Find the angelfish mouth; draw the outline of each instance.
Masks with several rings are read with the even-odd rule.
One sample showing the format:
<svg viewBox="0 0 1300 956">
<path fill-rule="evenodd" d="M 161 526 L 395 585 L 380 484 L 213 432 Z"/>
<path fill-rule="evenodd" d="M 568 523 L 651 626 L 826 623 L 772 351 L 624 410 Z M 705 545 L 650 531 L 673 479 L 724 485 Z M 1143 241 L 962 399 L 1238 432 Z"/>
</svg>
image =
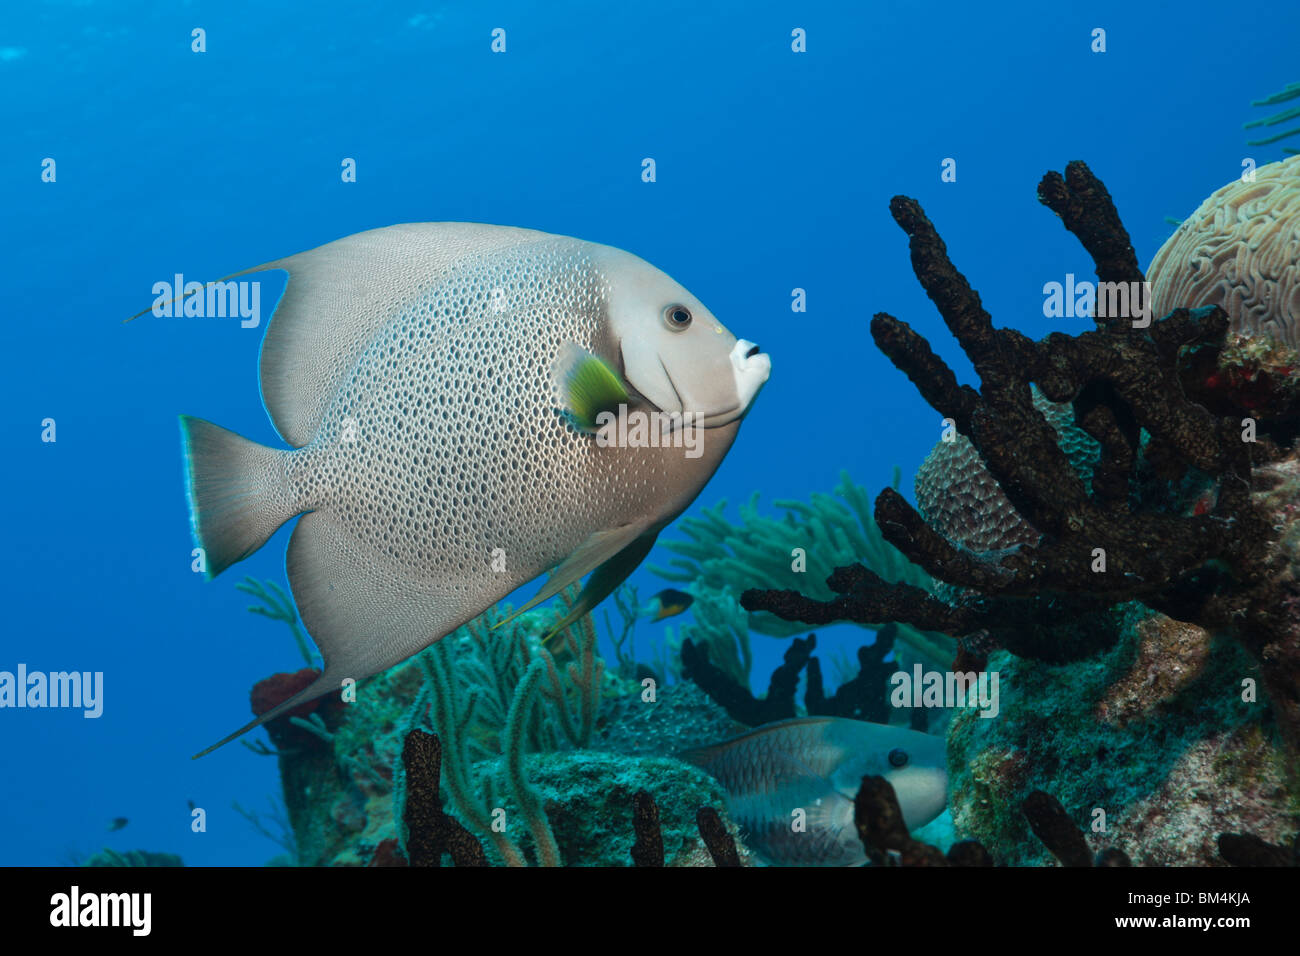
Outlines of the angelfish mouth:
<svg viewBox="0 0 1300 956">
<path fill-rule="evenodd" d="M 759 392 L 770 376 L 771 368 L 771 361 L 769 356 L 763 353 L 757 344 L 740 338 L 732 349 L 730 356 L 741 413 L 746 412 Z"/>
<path fill-rule="evenodd" d="M 728 424 L 746 414 L 754 399 L 770 375 L 770 357 L 762 353 L 759 346 L 746 340 L 738 340 L 729 355 L 738 402 L 723 409 L 690 411 L 681 413 L 689 416 L 695 427 L 714 428 Z M 669 371 L 661 362 L 665 374 L 673 388 L 680 408 L 686 404 Z"/>
<path fill-rule="evenodd" d="M 737 341 L 729 355 L 738 402 L 724 410 L 703 412 L 700 421 L 701 427 L 712 428 L 723 426 L 745 415 L 759 392 L 770 376 L 771 363 L 770 357 L 762 352 L 759 345 L 742 339 Z"/>
</svg>

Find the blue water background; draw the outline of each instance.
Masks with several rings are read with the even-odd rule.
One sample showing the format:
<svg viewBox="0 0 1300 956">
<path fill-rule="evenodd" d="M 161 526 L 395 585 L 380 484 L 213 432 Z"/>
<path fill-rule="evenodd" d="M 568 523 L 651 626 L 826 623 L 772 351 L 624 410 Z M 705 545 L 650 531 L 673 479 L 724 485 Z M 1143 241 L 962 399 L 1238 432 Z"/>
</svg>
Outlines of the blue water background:
<svg viewBox="0 0 1300 956">
<path fill-rule="evenodd" d="M 972 373 L 910 271 L 906 239 L 887 213 L 896 192 L 919 198 L 997 322 L 1037 336 L 1088 324 L 1042 317 L 1043 283 L 1093 273 L 1089 257 L 1034 196 L 1041 175 L 1085 158 L 1113 194 L 1145 266 L 1177 218 L 1240 173 L 1242 158 L 1279 159 L 1279 147 L 1246 148 L 1249 102 L 1295 80 L 1300 5 L 1288 3 L 943 3 L 319 3 L 283 5 L 228 1 L 217 3 L 9 3 L 0 19 L 0 185 L 4 373 L 0 378 L 4 617 L 0 625 L 0 668 L 104 671 L 105 713 L 94 721 L 74 711 L 0 710 L 0 864 L 51 864 L 106 846 L 179 852 L 189 864 L 260 864 L 279 851 L 231 810 L 232 800 L 261 810 L 278 785 L 275 763 L 234 744 L 198 762 L 189 755 L 246 721 L 248 688 L 265 674 L 301 666 L 285 628 L 250 616 L 233 585 L 244 574 L 282 580 L 287 526 L 258 554 L 211 584 L 192 573 L 176 414 L 199 415 L 271 445 L 281 445 L 260 404 L 255 368 L 261 334 L 229 320 L 122 319 L 152 303 L 152 284 L 175 274 L 206 280 L 368 228 L 415 220 L 464 220 L 525 226 L 620 246 L 647 258 L 691 289 L 737 334 L 757 341 L 773 356 L 773 375 L 723 467 L 696 504 L 829 492 L 843 467 L 875 493 L 901 464 L 905 486 L 939 433 L 939 417 L 870 342 L 868 318 L 883 309 L 911 323 L 968 382 Z M 755 680 L 763 686 L 785 643 L 755 634 Z M 821 632 L 826 651 L 870 638 L 855 627 Z M 208 810 L 207 833 L 190 833 L 189 799 Z M 1092 28 L 1107 29 L 1107 53 L 1089 52 Z M 340 182 L 342 158 L 357 159 L 358 182 Z M 57 419 L 57 444 L 39 441 L 43 418 Z M 644 596 L 664 585 L 643 570 L 634 579 Z M 207 53 L 190 52 L 192 28 L 207 29 Z M 490 52 L 492 28 L 507 29 L 507 53 Z M 790 51 L 792 28 L 807 30 L 807 54 Z M 640 181 L 642 158 L 657 160 L 657 183 Z M 939 181 L 944 157 L 957 159 L 957 182 Z M 807 289 L 807 313 L 791 313 L 793 288 Z M 40 181 L 43 158 L 57 160 L 57 183 Z M 105 831 L 115 816 L 131 820 L 122 832 Z"/>
</svg>

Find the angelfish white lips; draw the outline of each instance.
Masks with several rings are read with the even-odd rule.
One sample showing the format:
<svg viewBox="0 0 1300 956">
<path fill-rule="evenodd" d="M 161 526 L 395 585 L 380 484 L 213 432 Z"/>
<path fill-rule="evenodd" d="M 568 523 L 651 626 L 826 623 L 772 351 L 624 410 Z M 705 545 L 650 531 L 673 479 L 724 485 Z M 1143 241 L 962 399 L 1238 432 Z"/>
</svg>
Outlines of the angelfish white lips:
<svg viewBox="0 0 1300 956">
<path fill-rule="evenodd" d="M 729 355 L 738 399 L 738 405 L 723 412 L 706 414 L 702 422 L 703 427 L 710 428 L 727 424 L 745 414 L 760 390 L 770 376 L 771 365 L 770 356 L 760 352 L 757 345 L 747 340 L 737 340 Z"/>
<path fill-rule="evenodd" d="M 734 376 L 741 411 L 746 411 L 770 376 L 771 361 L 769 356 L 760 352 L 757 345 L 747 340 L 739 339 L 729 354 Z"/>
</svg>

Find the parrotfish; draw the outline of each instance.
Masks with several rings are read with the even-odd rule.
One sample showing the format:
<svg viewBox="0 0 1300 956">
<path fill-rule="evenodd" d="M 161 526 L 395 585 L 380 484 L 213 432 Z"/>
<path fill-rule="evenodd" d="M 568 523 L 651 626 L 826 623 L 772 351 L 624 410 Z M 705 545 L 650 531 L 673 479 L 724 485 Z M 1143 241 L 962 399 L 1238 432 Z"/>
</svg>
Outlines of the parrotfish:
<svg viewBox="0 0 1300 956">
<path fill-rule="evenodd" d="M 211 577 L 257 551 L 282 524 L 299 516 L 287 549 L 287 575 L 301 619 L 320 649 L 325 668 L 317 681 L 203 753 L 312 699 L 395 665 L 461 626 L 546 570 L 553 573 L 526 609 L 590 574 L 574 608 L 558 628 L 588 612 L 642 562 L 660 530 L 687 507 L 718 467 L 770 371 L 770 359 L 751 342 L 734 337 L 697 298 L 664 273 L 632 254 L 608 246 L 517 228 L 461 223 L 404 224 L 364 232 L 227 277 L 278 269 L 290 276 L 263 338 L 259 382 L 265 408 L 288 449 L 264 447 L 205 420 L 181 417 L 192 527 Z"/>
<path fill-rule="evenodd" d="M 805 717 L 766 724 L 716 745 L 683 753 L 681 757 L 709 772 L 727 789 L 729 814 L 743 828 L 748 844 L 773 863 L 785 865 L 859 865 L 867 860 L 854 824 L 854 799 L 865 775 L 883 775 L 893 786 L 908 829 L 920 827 L 940 814 L 946 806 L 946 750 L 943 738 L 903 728 L 836 717 Z"/>
<path fill-rule="evenodd" d="M 693 604 L 694 598 L 691 594 L 675 589 L 669 588 L 661 591 L 650 599 L 644 607 L 640 609 L 640 615 L 653 621 L 657 621 L 683 613 Z"/>
</svg>

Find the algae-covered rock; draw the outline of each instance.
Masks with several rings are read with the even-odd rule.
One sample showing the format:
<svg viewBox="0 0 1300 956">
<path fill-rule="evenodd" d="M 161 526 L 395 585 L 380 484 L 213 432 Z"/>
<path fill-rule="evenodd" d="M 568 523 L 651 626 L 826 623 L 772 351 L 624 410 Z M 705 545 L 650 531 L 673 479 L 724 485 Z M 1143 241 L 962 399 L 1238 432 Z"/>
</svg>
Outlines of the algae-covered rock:
<svg viewBox="0 0 1300 956">
<path fill-rule="evenodd" d="M 667 866 L 712 865 L 697 827 L 696 814 L 700 807 L 711 806 L 721 811 L 726 805 L 726 796 L 719 784 L 703 771 L 673 759 L 662 757 L 635 757 L 596 751 L 578 751 L 529 756 L 525 770 L 534 789 L 540 794 L 565 865 L 604 866 L 631 866 L 631 848 L 635 837 L 632 815 L 634 793 L 645 788 L 658 804 Z M 506 798 L 501 802 L 513 831 L 525 831 L 513 802 Z M 505 792 L 503 760 L 492 771 L 494 792 Z M 514 834 L 531 860 L 533 841 L 522 833 Z M 734 837 L 736 826 L 728 823 Z"/>
<path fill-rule="evenodd" d="M 658 687 L 655 701 L 645 701 L 640 684 L 624 682 L 625 686 L 610 683 L 591 748 L 553 750 L 526 755 L 523 776 L 540 796 L 565 865 L 631 865 L 632 794 L 645 788 L 658 802 L 668 865 L 712 865 L 696 827 L 695 814 L 705 804 L 724 812 L 727 795 L 707 774 L 670 756 L 684 749 L 714 743 L 732 734 L 735 726 L 721 709 L 692 683 Z M 326 727 L 323 723 L 303 737 L 300 746 L 280 751 L 280 769 L 301 865 L 370 865 L 397 842 L 394 783 L 413 702 L 421 690 L 423 675 L 416 663 L 407 663 L 364 682 Z M 474 762 L 472 772 L 492 797 L 485 805 L 502 810 L 509 838 L 520 846 L 532 864 L 534 843 L 523 818 L 509 798 L 502 757 Z M 478 834 L 493 864 L 503 862 L 492 841 Z"/>
<path fill-rule="evenodd" d="M 631 692 L 605 701 L 602 720 L 592 748 L 627 754 L 668 756 L 686 750 L 715 744 L 743 729 L 692 680 L 658 687 L 654 702 L 644 701 L 639 684 Z"/>
<path fill-rule="evenodd" d="M 1047 665 L 998 652 L 989 658 L 988 669 L 1000 675 L 1000 713 L 990 720 L 962 708 L 955 714 L 948 738 L 950 806 L 958 837 L 979 839 L 1001 864 L 1046 865 L 1053 859 L 1031 832 L 1019 806 L 1030 791 L 1043 790 L 1056 797 L 1086 834 L 1093 851 L 1115 846 L 1129 854 L 1135 865 L 1222 865 L 1215 844 L 1220 832 L 1249 832 L 1275 843 L 1289 838 L 1297 829 L 1296 810 L 1284 787 L 1285 758 L 1273 732 L 1266 702 L 1250 699 L 1242 680 L 1258 678 L 1258 667 L 1236 642 L 1216 640 L 1204 630 L 1133 607 L 1123 612 L 1121 640 L 1110 650 L 1090 660 L 1064 665 Z"/>
<path fill-rule="evenodd" d="M 703 771 L 671 758 L 630 756 L 594 751 L 570 751 L 530 755 L 525 760 L 525 775 L 539 797 L 565 866 L 630 866 L 635 835 L 632 818 L 633 794 L 645 788 L 658 804 L 667 866 L 713 865 L 695 823 L 700 806 L 726 807 L 725 791 Z M 367 828 L 326 863 L 334 865 L 369 865 L 386 841 L 397 839 L 393 798 L 376 796 L 366 804 Z M 503 795 L 496 803 L 495 816 L 505 827 L 505 834 L 522 849 L 529 863 L 536 864 L 535 845 L 527 823 L 513 800 Z M 503 757 L 476 767 L 488 780 L 493 794 L 508 793 Z M 504 863 L 490 840 L 481 840 L 492 865 Z M 751 862 L 748 852 L 737 840 L 743 863 Z M 734 837 L 738 828 L 723 814 Z"/>
</svg>

